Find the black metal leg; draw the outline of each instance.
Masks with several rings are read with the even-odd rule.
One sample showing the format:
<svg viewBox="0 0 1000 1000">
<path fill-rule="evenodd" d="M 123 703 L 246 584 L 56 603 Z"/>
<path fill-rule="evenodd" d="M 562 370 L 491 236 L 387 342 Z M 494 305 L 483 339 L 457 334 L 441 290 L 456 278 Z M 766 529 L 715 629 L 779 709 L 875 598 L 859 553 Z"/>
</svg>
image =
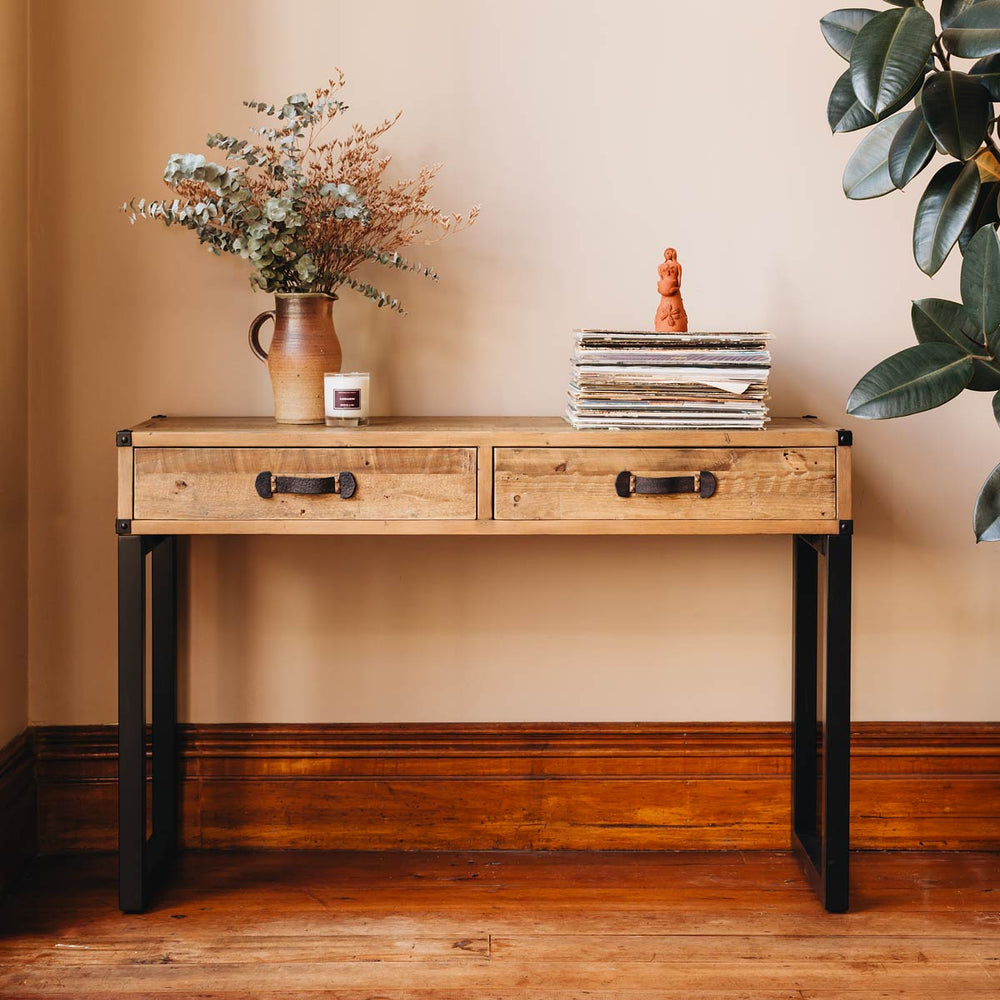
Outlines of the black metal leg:
<svg viewBox="0 0 1000 1000">
<path fill-rule="evenodd" d="M 822 863 L 825 907 L 832 912 L 846 912 L 849 904 L 850 739 L 851 613 L 852 537 L 848 534 L 828 537 L 826 549 L 826 637 L 824 718 Z"/>
<path fill-rule="evenodd" d="M 152 680 L 153 696 L 152 771 L 153 787 L 152 794 L 153 834 L 158 846 L 162 843 L 162 850 L 170 854 L 176 849 L 178 812 L 176 630 L 176 537 L 169 536 L 163 539 L 152 551 Z"/>
<path fill-rule="evenodd" d="M 817 826 L 817 689 L 818 561 L 817 552 L 807 540 L 797 536 L 793 540 L 793 642 L 792 830 L 816 866 L 820 864 L 819 836 Z"/>
<path fill-rule="evenodd" d="M 851 562 L 851 534 L 833 536 L 797 537 L 793 540 L 794 622 L 792 792 L 793 843 L 803 867 L 828 912 L 846 912 L 849 901 Z M 817 553 L 824 556 L 825 584 L 824 602 L 823 713 L 820 728 L 818 704 L 818 566 Z M 818 754 L 822 753 L 822 769 L 818 765 Z"/>
<path fill-rule="evenodd" d="M 119 737 L 118 783 L 119 801 L 119 905 L 124 912 L 139 912 L 145 907 L 144 878 L 146 835 L 145 756 L 145 689 L 144 666 L 145 638 L 145 598 L 144 541 L 141 536 L 120 536 L 118 540 L 118 635 Z"/>
<path fill-rule="evenodd" d="M 178 770 L 176 724 L 176 539 L 172 536 L 152 538 L 147 536 L 120 536 L 119 547 L 119 906 L 125 912 L 139 912 L 146 908 L 153 884 L 176 848 L 178 821 Z M 152 836 L 147 839 L 145 712 L 145 554 L 152 553 L 151 580 L 152 672 Z"/>
</svg>

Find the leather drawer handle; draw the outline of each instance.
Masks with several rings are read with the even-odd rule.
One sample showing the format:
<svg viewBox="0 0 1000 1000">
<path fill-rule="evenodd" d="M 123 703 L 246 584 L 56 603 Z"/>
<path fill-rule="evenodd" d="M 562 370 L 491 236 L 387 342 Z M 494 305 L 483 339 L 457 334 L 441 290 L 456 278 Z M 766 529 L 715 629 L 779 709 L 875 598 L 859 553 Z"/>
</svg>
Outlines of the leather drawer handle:
<svg viewBox="0 0 1000 1000">
<path fill-rule="evenodd" d="M 357 485 L 355 476 L 349 472 L 342 472 L 333 476 L 314 477 L 273 475 L 271 471 L 262 471 L 255 477 L 255 488 L 260 498 L 269 499 L 275 494 L 325 495 L 338 493 L 342 499 L 350 499 L 356 493 Z"/>
<path fill-rule="evenodd" d="M 643 477 L 626 470 L 619 473 L 615 481 L 616 492 L 619 497 L 627 498 L 634 494 L 643 495 L 695 494 L 704 499 L 712 497 L 716 491 L 717 479 L 712 473 L 704 470 L 688 476 L 658 477 Z"/>
</svg>

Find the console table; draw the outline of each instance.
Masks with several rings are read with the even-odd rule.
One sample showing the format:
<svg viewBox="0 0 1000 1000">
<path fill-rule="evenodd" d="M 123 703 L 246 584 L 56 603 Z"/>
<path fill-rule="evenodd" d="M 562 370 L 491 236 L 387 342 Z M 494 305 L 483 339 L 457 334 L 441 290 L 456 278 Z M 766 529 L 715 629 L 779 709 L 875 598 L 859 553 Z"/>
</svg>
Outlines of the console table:
<svg viewBox="0 0 1000 1000">
<path fill-rule="evenodd" d="M 793 628 L 792 844 L 827 911 L 844 912 L 849 898 L 849 777 L 851 560 L 851 433 L 823 425 L 814 418 L 774 419 L 766 431 L 576 431 L 559 418 L 384 418 L 358 430 L 277 424 L 269 418 L 154 418 L 118 433 L 118 595 L 120 908 L 139 913 L 178 842 L 178 772 L 176 730 L 176 538 L 201 534 L 445 534 L 449 535 L 776 534 L 792 536 Z M 146 556 L 150 561 L 152 834 L 147 836 L 145 680 Z"/>
</svg>

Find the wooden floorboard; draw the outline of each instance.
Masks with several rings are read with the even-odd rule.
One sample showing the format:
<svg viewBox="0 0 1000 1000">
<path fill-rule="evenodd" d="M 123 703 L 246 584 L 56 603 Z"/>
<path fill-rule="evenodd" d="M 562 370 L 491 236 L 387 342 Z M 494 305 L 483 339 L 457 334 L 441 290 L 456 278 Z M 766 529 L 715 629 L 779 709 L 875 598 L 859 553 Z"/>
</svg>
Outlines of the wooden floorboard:
<svg viewBox="0 0 1000 1000">
<path fill-rule="evenodd" d="M 167 888 L 145 915 L 122 915 L 116 909 L 115 856 L 49 857 L 38 862 L 0 904 L 0 998 L 146 998 L 402 1000 L 568 1000 L 622 997 L 639 1000 L 992 1000 L 1000 996 L 1000 855 L 976 853 L 855 854 L 852 911 L 839 916 L 824 913 L 787 853 L 189 853 L 181 856 Z"/>
</svg>

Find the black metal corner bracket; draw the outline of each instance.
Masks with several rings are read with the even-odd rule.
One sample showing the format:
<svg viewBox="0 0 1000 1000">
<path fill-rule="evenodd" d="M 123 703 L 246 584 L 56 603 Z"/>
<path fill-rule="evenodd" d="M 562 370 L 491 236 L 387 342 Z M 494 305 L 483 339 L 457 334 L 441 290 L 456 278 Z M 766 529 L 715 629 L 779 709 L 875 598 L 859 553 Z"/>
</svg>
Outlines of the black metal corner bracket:
<svg viewBox="0 0 1000 1000">
<path fill-rule="evenodd" d="M 837 442 L 838 446 L 853 446 L 853 431 L 846 429 L 838 429 L 837 434 Z"/>
<path fill-rule="evenodd" d="M 853 535 L 854 531 L 854 522 L 850 519 L 845 520 L 840 520 L 839 525 L 839 535 Z"/>
<path fill-rule="evenodd" d="M 121 535 L 127 535 L 131 534 L 131 519 L 116 519 L 115 526 L 116 534 Z"/>
<path fill-rule="evenodd" d="M 116 431 L 116 447 L 132 447 L 132 432 L 128 429 L 125 429 Z"/>
</svg>

